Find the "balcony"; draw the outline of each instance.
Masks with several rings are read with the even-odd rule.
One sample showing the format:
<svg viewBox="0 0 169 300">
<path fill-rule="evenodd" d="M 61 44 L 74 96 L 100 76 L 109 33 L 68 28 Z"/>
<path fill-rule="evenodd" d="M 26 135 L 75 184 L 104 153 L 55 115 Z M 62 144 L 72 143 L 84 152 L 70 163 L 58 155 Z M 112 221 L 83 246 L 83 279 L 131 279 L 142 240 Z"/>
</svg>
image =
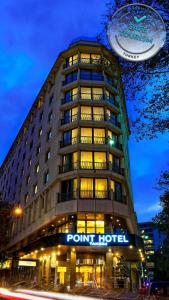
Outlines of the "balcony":
<svg viewBox="0 0 169 300">
<path fill-rule="evenodd" d="M 83 64 L 92 65 L 97 65 L 102 64 L 102 61 L 100 57 L 100 59 L 86 58 L 79 58 L 77 59 L 76 59 L 70 62 L 65 62 L 67 63 L 63 64 L 63 69 L 65 69 L 69 67 L 71 67 L 79 63 Z"/>
<path fill-rule="evenodd" d="M 62 82 L 62 86 L 64 86 L 77 80 L 77 74 L 76 74 L 70 78 L 69 77 L 67 78 L 63 81 Z"/>
<path fill-rule="evenodd" d="M 122 144 L 114 140 L 109 138 L 110 137 L 94 137 L 84 136 L 78 137 L 79 136 L 75 137 L 70 140 L 61 141 L 60 143 L 60 147 L 62 148 L 67 146 L 74 145 L 79 143 L 84 144 L 99 144 L 101 145 L 106 144 L 110 146 L 110 147 L 114 147 L 122 151 Z"/>
<path fill-rule="evenodd" d="M 91 190 L 76 190 L 69 193 L 59 193 L 58 196 L 58 203 L 74 200 L 81 199 L 110 199 L 110 191 Z"/>
<path fill-rule="evenodd" d="M 108 162 L 93 162 L 81 161 L 78 165 L 78 162 L 66 164 L 62 166 L 59 167 L 59 172 L 60 174 L 72 171 L 78 170 L 106 170 L 115 172 L 123 176 L 124 176 L 124 169 L 120 167 L 114 163 Z"/>
<path fill-rule="evenodd" d="M 81 113 L 80 115 L 78 114 L 73 115 L 69 117 L 65 117 L 64 119 L 61 119 L 61 125 L 69 124 L 70 123 L 78 120 L 87 121 L 105 121 L 119 128 L 121 127 L 120 121 L 119 123 L 116 118 L 117 117 L 111 116 L 110 116 L 107 114 L 93 114 Z"/>
<path fill-rule="evenodd" d="M 59 172 L 60 174 L 76 170 L 78 169 L 78 164 L 76 161 L 75 163 L 63 164 L 65 165 L 59 166 Z"/>
<path fill-rule="evenodd" d="M 119 107 L 119 103 L 115 101 L 115 97 L 111 96 L 109 97 L 106 95 L 102 93 L 100 94 L 96 94 L 80 93 L 76 93 L 78 94 L 71 95 L 71 96 L 67 98 L 63 98 L 61 101 L 61 104 L 64 104 L 69 103 L 75 101 L 93 101 L 91 102 L 99 101 L 103 101 L 107 102 L 112 105 L 118 108 Z"/>
<path fill-rule="evenodd" d="M 77 190 L 67 193 L 58 193 L 57 203 L 67 202 L 69 201 L 76 200 L 80 199 L 85 201 L 86 199 L 95 200 L 107 200 L 111 201 L 112 200 L 118 202 L 122 204 L 127 204 L 127 198 L 125 195 L 121 195 L 117 196 L 116 193 L 111 190 L 104 191 L 96 190 Z"/>
<path fill-rule="evenodd" d="M 85 80 L 100 81 L 104 81 L 104 76 L 102 75 L 86 74 L 80 73 L 80 78 L 81 80 Z"/>
</svg>

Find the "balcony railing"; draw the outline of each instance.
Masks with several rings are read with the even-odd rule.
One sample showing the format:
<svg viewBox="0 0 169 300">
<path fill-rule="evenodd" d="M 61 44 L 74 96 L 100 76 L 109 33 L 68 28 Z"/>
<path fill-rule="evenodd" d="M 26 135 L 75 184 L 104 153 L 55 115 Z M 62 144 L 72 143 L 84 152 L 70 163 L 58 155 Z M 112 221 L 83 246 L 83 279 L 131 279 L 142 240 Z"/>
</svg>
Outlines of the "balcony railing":
<svg viewBox="0 0 169 300">
<path fill-rule="evenodd" d="M 100 81 L 104 81 L 104 76 L 102 75 L 93 75 L 92 73 L 88 74 L 86 74 L 80 73 L 80 79 L 83 80 L 87 80 Z"/>
<path fill-rule="evenodd" d="M 78 169 L 78 163 L 76 162 L 74 163 L 64 164 L 63 166 L 59 166 L 59 171 L 60 175 L 62 173 L 64 173 L 76 170 Z"/>
<path fill-rule="evenodd" d="M 102 62 L 101 58 L 97 59 L 91 58 L 80 58 L 73 60 L 74 61 L 67 62 L 63 65 L 63 69 L 70 67 L 77 64 L 77 63 L 88 64 L 97 64 L 97 65 L 102 63 Z"/>
<path fill-rule="evenodd" d="M 117 107 L 119 107 L 119 103 L 114 100 L 116 99 L 112 96 L 108 97 L 108 96 L 102 93 L 98 94 L 81 93 L 76 93 L 78 94 L 71 95 L 68 97 L 62 99 L 61 102 L 63 104 L 68 103 L 74 101 L 80 100 L 89 101 L 105 101 Z"/>
<path fill-rule="evenodd" d="M 69 78 L 70 77 L 66 78 L 63 82 L 62 80 L 62 84 L 63 86 L 73 82 L 77 80 L 77 74 L 73 76 Z"/>
<path fill-rule="evenodd" d="M 70 67 L 77 64 L 78 63 L 78 59 L 74 59 L 74 60 L 70 62 L 65 62 L 67 63 L 63 64 L 63 69 Z"/>
<path fill-rule="evenodd" d="M 83 121 L 107 121 L 107 122 L 116 126 L 120 128 L 121 126 L 120 122 L 117 121 L 116 117 L 110 116 L 107 114 L 95 114 L 81 113 L 80 116 L 77 114 L 73 115 L 69 117 L 64 117 L 66 118 L 61 119 L 61 125 L 69 124 L 70 123 L 78 120 L 79 119 Z"/>
<path fill-rule="evenodd" d="M 120 150 L 122 150 L 122 144 L 113 140 L 108 137 L 95 137 L 97 136 L 91 137 L 87 136 L 83 136 L 79 137 L 77 136 L 69 140 L 64 140 L 60 142 L 60 146 L 61 148 L 66 146 L 73 145 L 80 143 L 85 144 L 107 144 L 111 146 L 109 147 L 114 147 Z"/>
<path fill-rule="evenodd" d="M 75 200 L 79 199 L 83 200 L 87 199 L 100 200 L 113 200 L 123 204 L 127 204 L 127 197 L 124 195 L 120 195 L 116 196 L 116 192 L 115 194 L 112 190 L 90 190 L 74 190 L 74 191 L 67 193 L 58 193 L 58 197 L 57 202 L 60 203 Z"/>
<path fill-rule="evenodd" d="M 115 172 L 124 176 L 124 169 L 114 163 L 108 162 L 98 162 L 80 161 L 79 165 L 78 167 L 78 162 L 73 163 L 65 164 L 59 167 L 59 174 L 64 173 L 72 171 L 79 169 L 78 168 L 82 170 L 107 170 Z"/>
<path fill-rule="evenodd" d="M 66 117 L 62 119 L 61 120 L 61 125 L 63 125 L 68 124 L 72 122 L 77 121 L 78 117 L 78 114 L 76 114 L 69 117 Z"/>
</svg>

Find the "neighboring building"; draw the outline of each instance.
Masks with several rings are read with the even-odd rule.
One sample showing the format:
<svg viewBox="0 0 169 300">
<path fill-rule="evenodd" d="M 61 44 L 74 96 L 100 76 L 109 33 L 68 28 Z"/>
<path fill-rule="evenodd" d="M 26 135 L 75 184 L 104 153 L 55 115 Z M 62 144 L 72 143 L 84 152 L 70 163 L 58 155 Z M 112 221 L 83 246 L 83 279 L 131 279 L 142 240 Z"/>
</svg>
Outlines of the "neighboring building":
<svg viewBox="0 0 169 300">
<path fill-rule="evenodd" d="M 163 234 L 155 227 L 153 222 L 142 222 L 144 223 L 139 223 L 139 225 L 141 236 L 144 242 L 145 253 L 146 259 L 146 265 L 148 278 L 153 279 L 154 279 L 154 256 L 155 252 L 159 250 L 162 245 L 164 238 L 164 234 Z"/>
<path fill-rule="evenodd" d="M 7 250 L 15 257 L 13 275 L 17 278 L 32 278 L 36 272 L 39 281 L 44 285 L 51 286 L 57 283 L 72 287 L 78 284 L 102 286 L 109 285 L 116 287 L 121 277 L 127 278 L 123 282 L 136 286 L 138 282 L 138 265 L 144 258 L 141 248 L 141 240 L 137 234 L 137 224 L 133 207 L 130 177 L 128 146 L 129 126 L 119 65 L 110 51 L 105 47 L 97 42 L 85 41 L 77 41 L 59 55 L 26 119 L 1 167 L 0 188 L 3 194 L 4 199 L 12 201 L 23 207 L 24 213 L 19 221 L 14 219 L 10 230 L 10 242 Z M 126 271 L 127 275 L 121 274 L 124 259 L 126 263 Z"/>
</svg>

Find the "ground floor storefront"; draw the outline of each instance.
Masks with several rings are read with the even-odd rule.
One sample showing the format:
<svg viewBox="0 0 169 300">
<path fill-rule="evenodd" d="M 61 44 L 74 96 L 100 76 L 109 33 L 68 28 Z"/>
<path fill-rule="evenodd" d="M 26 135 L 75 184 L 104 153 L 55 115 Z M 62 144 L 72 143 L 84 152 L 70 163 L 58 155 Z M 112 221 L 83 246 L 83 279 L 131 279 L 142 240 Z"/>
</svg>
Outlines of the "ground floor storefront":
<svg viewBox="0 0 169 300">
<path fill-rule="evenodd" d="M 39 253 L 32 253 L 31 255 L 27 255 L 14 262 L 11 277 L 17 281 L 27 281 L 46 288 L 54 288 L 58 286 L 65 286 L 68 290 L 78 286 L 101 287 L 110 288 L 126 288 L 130 290 L 140 287 L 140 275 L 139 271 L 140 263 L 136 261 L 129 261 L 125 255 L 121 255 L 122 249 L 117 248 L 115 253 L 112 248 L 105 248 L 85 247 L 68 247 L 60 245 L 56 247 L 40 250 Z"/>
<path fill-rule="evenodd" d="M 121 288 L 125 288 L 130 290 L 134 290 L 140 286 L 141 270 L 141 265 L 144 258 L 143 251 L 140 247 L 140 238 L 134 235 L 114 234 L 57 234 L 52 236 L 43 238 L 27 246 L 16 253 L 12 264 L 11 275 L 11 279 L 17 281 L 27 281 L 39 286 L 47 288 L 55 288 L 59 286 L 63 286 L 68 290 L 77 286 L 82 287 L 89 286 L 87 287 Z"/>
</svg>

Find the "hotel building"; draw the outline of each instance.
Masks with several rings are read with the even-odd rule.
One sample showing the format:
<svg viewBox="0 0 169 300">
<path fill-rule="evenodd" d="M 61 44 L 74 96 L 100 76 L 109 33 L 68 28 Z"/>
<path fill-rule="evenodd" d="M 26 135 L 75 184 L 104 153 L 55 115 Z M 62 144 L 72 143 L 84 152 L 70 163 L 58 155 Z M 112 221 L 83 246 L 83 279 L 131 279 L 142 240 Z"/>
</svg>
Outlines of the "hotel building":
<svg viewBox="0 0 169 300">
<path fill-rule="evenodd" d="M 137 234 L 137 224 L 132 200 L 128 148 L 128 138 L 130 133 L 119 64 L 109 49 L 97 42 L 80 40 L 71 44 L 68 49 L 60 53 L 37 97 L 1 167 L 0 188 L 4 199 L 19 205 L 23 208 L 23 215 L 18 219 L 14 218 L 9 229 L 10 241 L 7 248 L 9 256 L 13 257 L 12 273 L 15 279 L 32 279 L 35 274 L 42 285 L 51 287 L 59 284 L 72 288 L 77 285 L 84 285 L 116 287 L 138 284 L 139 265 L 144 259 L 141 247 L 141 241 Z"/>
</svg>

